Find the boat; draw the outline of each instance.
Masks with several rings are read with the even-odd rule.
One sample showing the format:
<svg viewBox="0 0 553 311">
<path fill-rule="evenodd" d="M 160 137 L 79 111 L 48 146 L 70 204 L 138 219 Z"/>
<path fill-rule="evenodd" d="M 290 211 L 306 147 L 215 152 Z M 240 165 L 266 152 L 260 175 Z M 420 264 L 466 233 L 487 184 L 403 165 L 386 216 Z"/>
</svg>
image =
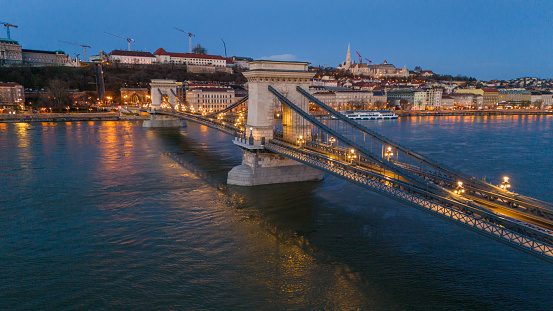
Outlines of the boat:
<svg viewBox="0 0 553 311">
<path fill-rule="evenodd" d="M 382 111 L 346 111 L 345 110 L 344 115 L 350 119 L 355 120 L 373 120 L 392 119 L 396 119 L 399 117 L 393 111 L 385 110 Z"/>
</svg>

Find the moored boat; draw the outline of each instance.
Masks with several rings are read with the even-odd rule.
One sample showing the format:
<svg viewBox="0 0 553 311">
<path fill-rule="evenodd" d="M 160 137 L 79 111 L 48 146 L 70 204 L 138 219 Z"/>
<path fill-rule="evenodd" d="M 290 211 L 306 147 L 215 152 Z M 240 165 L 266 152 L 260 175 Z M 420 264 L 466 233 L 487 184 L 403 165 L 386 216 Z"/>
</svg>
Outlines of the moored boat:
<svg viewBox="0 0 553 311">
<path fill-rule="evenodd" d="M 385 110 L 382 111 L 346 111 L 345 110 L 344 115 L 350 119 L 355 120 L 371 120 L 392 119 L 396 119 L 399 117 L 393 111 Z"/>
</svg>

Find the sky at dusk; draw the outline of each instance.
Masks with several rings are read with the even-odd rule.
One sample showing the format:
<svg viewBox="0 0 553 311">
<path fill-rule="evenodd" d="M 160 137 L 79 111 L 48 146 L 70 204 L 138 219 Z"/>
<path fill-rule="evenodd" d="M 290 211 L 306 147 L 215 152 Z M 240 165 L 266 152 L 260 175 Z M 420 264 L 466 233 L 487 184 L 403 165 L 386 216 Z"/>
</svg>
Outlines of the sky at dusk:
<svg viewBox="0 0 553 311">
<path fill-rule="evenodd" d="M 411 70 L 417 65 L 440 74 L 472 76 L 481 80 L 527 77 L 553 78 L 553 1 L 511 1 L 507 0 L 487 1 L 412 1 L 373 0 L 361 1 L 282 1 L 242 0 L 226 1 L 198 0 L 194 1 L 88 0 L 0 0 L 0 21 L 19 25 L 18 29 L 11 29 L 11 37 L 27 49 L 62 50 L 74 57 L 77 53 L 83 58 L 83 48 L 58 42 L 58 40 L 91 45 L 88 56 L 98 54 L 101 49 L 108 53 L 115 49 L 127 49 L 127 41 L 105 34 L 109 32 L 135 39 L 130 49 L 154 52 L 159 46 L 170 52 L 188 52 L 188 36 L 174 29 L 174 26 L 195 34 L 193 45 L 200 44 L 208 49 L 209 54 L 224 55 L 223 39 L 226 43 L 228 57 L 233 55 L 264 59 L 309 61 L 315 66 L 327 64 L 335 67 L 345 60 L 348 43 L 351 44 L 352 60 L 358 60 L 356 52 L 376 63 L 381 63 L 385 60 L 401 68 L 405 65 Z M 6 37 L 6 30 L 2 26 L 0 37 Z"/>
</svg>

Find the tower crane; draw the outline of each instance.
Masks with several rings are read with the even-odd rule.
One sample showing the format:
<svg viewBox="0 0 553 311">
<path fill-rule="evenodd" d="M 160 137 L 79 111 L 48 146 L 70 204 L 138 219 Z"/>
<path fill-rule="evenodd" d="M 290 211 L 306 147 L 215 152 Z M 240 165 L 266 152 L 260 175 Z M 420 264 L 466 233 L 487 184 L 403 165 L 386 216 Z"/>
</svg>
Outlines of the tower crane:
<svg viewBox="0 0 553 311">
<path fill-rule="evenodd" d="M 370 66 L 372 63 L 372 61 L 366 58 L 365 58 L 368 62 Z"/>
<path fill-rule="evenodd" d="M 130 51 L 130 44 L 131 42 L 135 42 L 135 40 L 127 37 L 125 37 L 118 35 L 107 32 L 104 31 L 104 33 L 120 38 L 122 38 L 126 40 L 128 44 L 128 51 Z"/>
<path fill-rule="evenodd" d="M 10 39 L 11 39 L 10 34 L 10 29 L 9 29 L 10 27 L 15 28 L 19 28 L 17 27 L 19 26 L 15 25 L 5 22 L 1 22 L 0 20 L 0 24 L 2 24 L 5 28 L 6 26 L 7 32 L 7 38 Z"/>
<path fill-rule="evenodd" d="M 191 37 L 195 37 L 195 35 L 189 32 L 187 32 L 181 29 L 175 27 L 173 28 L 188 35 L 189 37 L 189 53 L 192 53 L 192 48 Z M 226 51 L 226 47 L 225 45 L 225 49 Z"/>
<path fill-rule="evenodd" d="M 87 61 L 87 57 L 86 50 L 87 48 L 91 48 L 90 46 L 76 43 L 69 42 L 63 41 L 58 40 L 58 42 L 65 43 L 65 44 L 69 44 L 83 47 L 84 51 L 84 59 L 85 63 Z"/>
<path fill-rule="evenodd" d="M 362 58 L 359 52 L 356 51 L 357 54 L 359 58 L 359 64 L 361 64 L 362 60 Z"/>
</svg>

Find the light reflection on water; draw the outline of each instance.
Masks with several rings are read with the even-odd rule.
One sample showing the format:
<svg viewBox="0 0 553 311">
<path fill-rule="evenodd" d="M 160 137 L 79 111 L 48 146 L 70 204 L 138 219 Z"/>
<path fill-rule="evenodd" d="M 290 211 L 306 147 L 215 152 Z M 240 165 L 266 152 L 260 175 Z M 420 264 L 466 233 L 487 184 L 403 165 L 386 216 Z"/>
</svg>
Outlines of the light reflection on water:
<svg viewBox="0 0 553 311">
<path fill-rule="evenodd" d="M 182 130 L 144 130 L 138 122 L 29 123 L 26 133 L 27 146 L 19 145 L 18 125 L 0 125 L 1 198 L 0 203 L 0 262 L 7 277 L 0 279 L 0 309 L 234 309 L 439 309 L 547 309 L 553 302 L 550 296 L 553 273 L 551 265 L 441 220 L 331 177 L 317 183 L 301 183 L 245 188 L 225 185 L 226 173 L 241 161 L 241 151 L 232 144 L 229 136 L 193 124 Z M 551 120 L 532 117 L 490 118 L 447 117 L 401 119 L 396 122 L 377 122 L 370 125 L 386 136 L 461 169 L 474 166 L 478 172 L 490 176 L 498 173 L 489 163 L 500 163 L 502 174 L 507 167 L 519 186 L 524 179 L 537 196 L 549 198 L 537 185 L 550 185 L 539 176 L 551 177 L 551 170 L 543 169 L 525 180 L 524 173 L 544 165 L 549 144 L 536 147 L 526 139 L 533 132 L 534 142 L 547 142 L 551 137 Z M 521 151 L 525 148 L 538 155 L 530 162 Z M 509 136 L 512 143 L 496 142 Z M 517 135 L 504 132 L 517 128 Z"/>
</svg>

